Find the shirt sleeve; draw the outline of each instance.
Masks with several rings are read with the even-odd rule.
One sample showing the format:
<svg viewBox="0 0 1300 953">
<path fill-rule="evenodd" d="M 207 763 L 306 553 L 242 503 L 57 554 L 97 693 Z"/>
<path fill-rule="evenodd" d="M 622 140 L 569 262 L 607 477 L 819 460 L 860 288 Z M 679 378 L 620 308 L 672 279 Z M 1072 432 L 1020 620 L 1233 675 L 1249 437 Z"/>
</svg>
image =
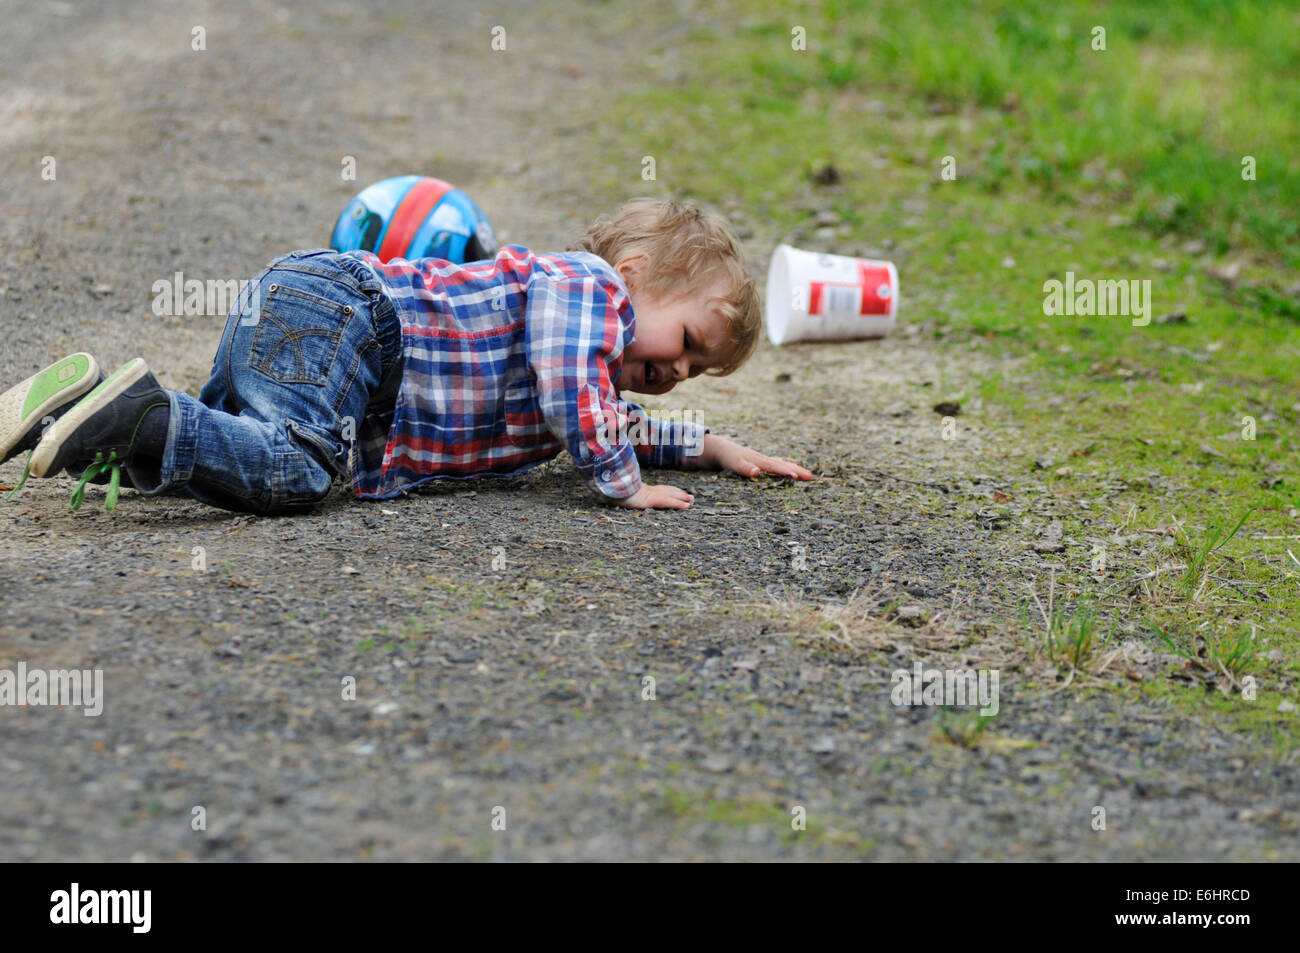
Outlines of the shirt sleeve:
<svg viewBox="0 0 1300 953">
<path fill-rule="evenodd" d="M 641 463 L 649 466 L 671 468 L 696 468 L 703 449 L 703 438 L 711 429 L 692 418 L 691 411 L 683 411 L 679 416 L 675 411 L 662 418 L 651 417 L 641 405 L 620 400 L 626 419 L 619 433 L 625 435 Z"/>
<path fill-rule="evenodd" d="M 618 501 L 634 495 L 642 486 L 637 455 L 629 441 L 621 439 L 618 431 L 620 410 L 626 418 L 626 405 L 617 396 L 609 372 L 609 362 L 621 356 L 624 345 L 620 311 L 627 306 L 627 295 L 620 289 L 602 283 L 590 275 L 558 276 L 537 270 L 530 281 L 526 307 L 526 344 L 531 368 L 535 374 L 539 406 L 550 430 L 566 447 L 587 484 L 604 496 Z"/>
</svg>

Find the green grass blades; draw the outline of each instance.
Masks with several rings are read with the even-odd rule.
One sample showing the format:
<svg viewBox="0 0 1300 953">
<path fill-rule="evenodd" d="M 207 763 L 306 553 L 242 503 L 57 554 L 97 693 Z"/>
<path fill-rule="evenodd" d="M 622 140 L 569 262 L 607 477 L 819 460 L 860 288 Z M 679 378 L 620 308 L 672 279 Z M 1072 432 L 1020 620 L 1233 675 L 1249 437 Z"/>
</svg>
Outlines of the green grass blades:
<svg viewBox="0 0 1300 953">
<path fill-rule="evenodd" d="M 1193 600 L 1197 598 L 1204 581 L 1209 558 L 1229 543 L 1257 507 L 1252 506 L 1243 513 L 1230 528 L 1222 516 L 1213 517 L 1210 525 L 1198 540 L 1193 541 L 1181 526 L 1177 526 L 1179 547 L 1187 563 L 1183 584 L 1189 598 Z"/>
</svg>

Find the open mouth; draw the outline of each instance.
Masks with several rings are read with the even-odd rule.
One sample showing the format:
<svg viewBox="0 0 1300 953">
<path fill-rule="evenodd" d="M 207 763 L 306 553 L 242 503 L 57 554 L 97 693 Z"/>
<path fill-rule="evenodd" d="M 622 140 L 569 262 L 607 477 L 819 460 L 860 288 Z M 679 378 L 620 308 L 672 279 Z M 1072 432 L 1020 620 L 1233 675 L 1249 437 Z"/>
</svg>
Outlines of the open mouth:
<svg viewBox="0 0 1300 953">
<path fill-rule="evenodd" d="M 644 366 L 644 371 L 643 378 L 645 386 L 650 386 L 660 381 L 659 371 L 655 365 L 647 362 Z"/>
</svg>

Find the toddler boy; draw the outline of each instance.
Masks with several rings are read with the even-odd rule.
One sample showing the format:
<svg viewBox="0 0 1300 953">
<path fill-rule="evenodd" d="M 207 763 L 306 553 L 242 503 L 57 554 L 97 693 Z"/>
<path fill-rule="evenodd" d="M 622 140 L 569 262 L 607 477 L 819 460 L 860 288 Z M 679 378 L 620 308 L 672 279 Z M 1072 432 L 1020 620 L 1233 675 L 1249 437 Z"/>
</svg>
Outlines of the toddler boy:
<svg viewBox="0 0 1300 953">
<path fill-rule="evenodd" d="M 633 508 L 688 508 L 693 497 L 677 487 L 643 483 L 640 466 L 723 468 L 751 477 L 766 472 L 811 480 L 811 472 L 790 461 L 759 454 L 689 422 L 651 420 L 621 393 L 661 394 L 698 373 L 730 374 L 752 354 L 762 325 L 758 296 L 733 237 L 719 218 L 673 201 L 639 201 L 594 224 L 576 247 L 563 254 L 537 254 L 519 245 L 504 246 L 492 260 L 460 265 L 434 258 L 383 262 L 370 252 L 297 251 L 276 259 L 246 287 L 228 318 L 208 382 L 197 397 L 163 389 L 140 357 L 103 379 L 92 355 L 69 355 L 0 396 L 0 461 L 32 447 L 26 470 L 40 478 L 68 469 L 83 473 L 71 503 L 79 507 L 87 483 L 109 481 L 107 508 L 114 507 L 123 474 L 141 494 L 184 493 L 213 506 L 267 514 L 306 511 L 326 497 L 336 476 L 348 479 L 358 499 L 388 499 L 431 479 L 516 474 L 568 450 L 584 479 L 604 500 Z"/>
</svg>

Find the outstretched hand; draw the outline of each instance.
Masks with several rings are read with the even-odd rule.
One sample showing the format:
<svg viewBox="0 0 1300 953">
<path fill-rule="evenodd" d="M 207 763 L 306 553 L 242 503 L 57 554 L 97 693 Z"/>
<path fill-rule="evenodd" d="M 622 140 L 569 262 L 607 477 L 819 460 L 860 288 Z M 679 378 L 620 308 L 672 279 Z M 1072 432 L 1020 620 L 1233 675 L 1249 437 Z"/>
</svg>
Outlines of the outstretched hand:
<svg viewBox="0 0 1300 953">
<path fill-rule="evenodd" d="M 709 434 L 705 438 L 702 466 L 727 470 L 752 479 L 765 472 L 810 481 L 813 475 L 809 470 L 792 461 L 783 458 L 768 456 L 729 440 Z"/>
</svg>

